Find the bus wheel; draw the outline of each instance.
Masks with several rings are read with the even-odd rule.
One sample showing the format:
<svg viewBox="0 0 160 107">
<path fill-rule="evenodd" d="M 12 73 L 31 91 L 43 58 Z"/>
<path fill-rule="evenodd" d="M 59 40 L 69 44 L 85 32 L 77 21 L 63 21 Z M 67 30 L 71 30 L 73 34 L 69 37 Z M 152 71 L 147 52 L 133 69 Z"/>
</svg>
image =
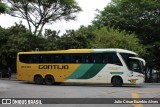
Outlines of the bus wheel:
<svg viewBox="0 0 160 107">
<path fill-rule="evenodd" d="M 112 82 L 113 86 L 118 87 L 123 85 L 123 81 L 121 77 L 113 77 Z"/>
<path fill-rule="evenodd" d="M 54 82 L 54 77 L 51 75 L 47 75 L 45 78 L 45 84 L 48 85 L 53 85 L 55 81 Z"/>
<path fill-rule="evenodd" d="M 35 75 L 34 80 L 35 83 L 41 85 L 43 84 L 43 77 L 40 75 Z"/>
</svg>

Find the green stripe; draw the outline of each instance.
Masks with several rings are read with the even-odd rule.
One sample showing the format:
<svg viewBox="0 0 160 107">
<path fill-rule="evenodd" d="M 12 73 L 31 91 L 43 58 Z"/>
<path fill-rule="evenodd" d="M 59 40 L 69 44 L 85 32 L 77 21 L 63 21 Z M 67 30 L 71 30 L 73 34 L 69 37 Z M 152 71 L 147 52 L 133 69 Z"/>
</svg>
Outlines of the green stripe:
<svg viewBox="0 0 160 107">
<path fill-rule="evenodd" d="M 110 74 L 119 74 L 120 75 L 124 73 L 122 72 L 110 72 Z"/>
<path fill-rule="evenodd" d="M 101 69 L 107 64 L 94 64 L 84 75 L 78 78 L 79 79 L 88 79 L 93 77 L 101 71 Z"/>
<path fill-rule="evenodd" d="M 68 78 L 69 79 L 76 79 L 81 77 L 94 65 L 92 64 L 81 64 Z"/>
</svg>

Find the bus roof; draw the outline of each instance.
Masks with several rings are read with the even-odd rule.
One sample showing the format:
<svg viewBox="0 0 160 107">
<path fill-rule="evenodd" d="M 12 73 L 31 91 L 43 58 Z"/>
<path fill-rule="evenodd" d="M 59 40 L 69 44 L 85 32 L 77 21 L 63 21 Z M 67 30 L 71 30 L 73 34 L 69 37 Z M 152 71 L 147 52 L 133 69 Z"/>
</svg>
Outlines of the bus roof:
<svg viewBox="0 0 160 107">
<path fill-rule="evenodd" d="M 135 52 L 123 49 L 113 48 L 108 48 L 106 49 L 73 49 L 63 50 L 49 51 L 36 51 L 24 52 L 20 52 L 17 54 L 38 54 L 42 53 L 40 54 L 47 53 L 92 53 L 107 52 L 113 52 L 124 53 L 128 53 L 136 55 L 138 54 L 136 53 Z"/>
<path fill-rule="evenodd" d="M 114 51 L 120 53 L 128 53 L 136 55 L 138 54 L 136 53 L 135 52 L 123 49 L 113 48 L 109 48 L 107 49 L 93 49 L 96 51 Z"/>
</svg>

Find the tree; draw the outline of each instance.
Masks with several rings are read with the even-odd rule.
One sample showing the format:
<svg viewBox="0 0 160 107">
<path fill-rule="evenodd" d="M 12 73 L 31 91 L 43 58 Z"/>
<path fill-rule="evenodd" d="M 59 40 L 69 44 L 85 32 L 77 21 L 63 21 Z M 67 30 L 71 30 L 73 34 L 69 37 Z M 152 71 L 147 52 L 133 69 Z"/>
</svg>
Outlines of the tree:
<svg viewBox="0 0 160 107">
<path fill-rule="evenodd" d="M 105 7 L 103 11 L 99 11 L 99 14 L 98 14 L 93 22 L 94 25 L 100 28 L 102 26 L 113 26 L 116 28 L 120 29 L 121 31 L 125 30 L 131 34 L 132 33 L 134 33 L 139 36 L 137 37 L 139 38 L 141 43 L 145 45 L 147 50 L 146 54 L 145 58 L 146 57 L 148 64 L 155 68 L 160 68 L 158 64 L 160 61 L 156 54 L 159 53 L 159 50 L 154 50 L 157 49 L 154 45 L 156 42 L 160 42 L 160 4 L 158 0 L 112 0 L 112 1 L 109 5 Z"/>
<path fill-rule="evenodd" d="M 46 50 L 56 50 L 60 47 L 57 47 L 58 43 L 57 41 L 58 41 L 60 37 L 58 36 L 60 32 L 59 30 L 57 33 L 57 31 L 49 29 L 45 29 L 44 37 L 47 39 L 47 45 L 45 47 Z"/>
<path fill-rule="evenodd" d="M 58 38 L 59 40 L 59 36 L 58 36 L 60 32 L 59 30 L 57 33 L 57 31 L 49 29 L 45 29 L 45 33 L 44 34 L 45 38 L 52 41 L 53 42 L 55 42 Z"/>
<path fill-rule="evenodd" d="M 3 2 L 2 4 L 1 0 L 0 1 L 0 15 L 1 13 L 5 13 L 7 9 L 7 7 Z"/>
<path fill-rule="evenodd" d="M 152 43 L 158 39 L 159 41 L 160 39 L 160 4 L 158 0 L 111 0 L 113 1 L 109 4 L 111 5 L 106 6 L 103 11 L 99 11 L 99 13 L 93 22 L 93 24 L 97 25 L 98 26 L 109 26 L 107 25 L 113 26 L 122 30 L 126 30 L 127 32 L 131 33 L 135 32 L 141 40 L 142 43 L 144 44 L 148 44 Z"/>
<path fill-rule="evenodd" d="M 92 46 L 91 41 L 95 40 L 94 39 L 93 31 L 94 31 L 92 27 L 90 26 L 86 27 L 82 26 L 77 30 L 67 30 L 65 34 L 59 38 L 56 44 L 57 44 L 57 49 L 70 49 L 85 48 L 91 48 Z"/>
<path fill-rule="evenodd" d="M 124 31 L 120 31 L 116 29 L 108 27 L 103 27 L 99 29 L 94 31 L 95 36 L 95 40 L 93 44 L 93 47 L 98 48 L 120 48 L 130 50 L 136 52 L 141 56 L 143 56 L 145 52 L 145 48 L 139 43 L 139 40 L 135 34 L 129 34 Z"/>
<path fill-rule="evenodd" d="M 34 34 L 40 35 L 42 31 L 45 24 L 51 24 L 59 20 L 65 19 L 63 20 L 67 20 L 65 21 L 74 20 L 76 17 L 76 13 L 80 11 L 81 11 L 81 9 L 74 0 L 7 0 L 7 2 L 11 4 L 10 13 L 8 13 L 12 16 L 16 17 L 21 18 L 27 21 L 30 32 L 31 32 L 32 28 L 31 27 L 32 24 L 34 27 Z"/>
<path fill-rule="evenodd" d="M 20 23 L 21 24 L 16 24 L 13 26 L 7 29 L 1 28 L 0 26 L 0 70 L 2 66 L 3 67 L 8 67 L 8 66 L 12 67 L 12 70 L 16 68 L 16 56 L 18 52 L 31 51 L 35 50 L 37 47 L 41 52 L 41 50 L 45 50 L 44 51 L 48 49 L 48 45 L 49 43 L 47 39 L 45 38 L 34 35 L 23 25 Z"/>
</svg>

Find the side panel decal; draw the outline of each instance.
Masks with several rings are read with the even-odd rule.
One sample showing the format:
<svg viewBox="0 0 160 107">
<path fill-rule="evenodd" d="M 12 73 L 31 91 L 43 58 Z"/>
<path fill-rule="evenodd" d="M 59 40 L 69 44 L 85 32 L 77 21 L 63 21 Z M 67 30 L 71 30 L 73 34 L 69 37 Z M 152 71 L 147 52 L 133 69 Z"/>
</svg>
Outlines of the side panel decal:
<svg viewBox="0 0 160 107">
<path fill-rule="evenodd" d="M 85 74 L 93 65 L 94 64 L 81 64 L 68 78 L 69 79 L 75 79 L 79 78 Z"/>
<path fill-rule="evenodd" d="M 97 75 L 106 64 L 94 64 L 84 75 L 77 79 L 89 79 L 95 76 L 96 76 L 96 73 Z"/>
</svg>

